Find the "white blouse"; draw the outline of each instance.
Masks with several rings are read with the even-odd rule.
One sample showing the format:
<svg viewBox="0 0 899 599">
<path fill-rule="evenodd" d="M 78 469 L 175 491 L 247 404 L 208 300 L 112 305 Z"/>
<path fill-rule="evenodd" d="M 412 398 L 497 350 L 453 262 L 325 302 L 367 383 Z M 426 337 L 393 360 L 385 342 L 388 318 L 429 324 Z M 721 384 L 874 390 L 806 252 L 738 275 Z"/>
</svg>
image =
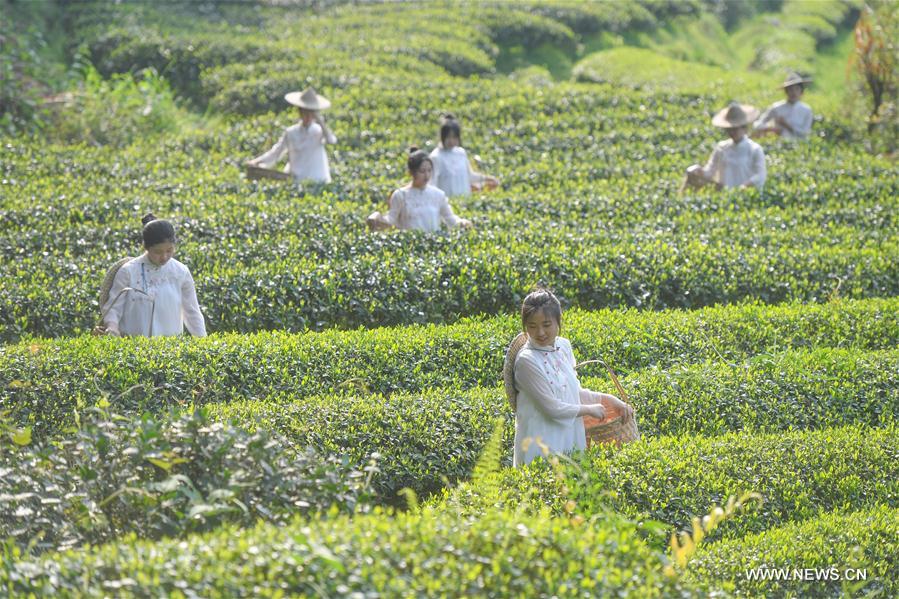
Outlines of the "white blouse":
<svg viewBox="0 0 899 599">
<path fill-rule="evenodd" d="M 600 394 L 581 388 L 575 370 L 576 363 L 570 342 L 565 338 L 557 337 L 553 347 L 538 346 L 529 340 L 516 357 L 514 368 L 515 383 L 518 390 L 513 465 L 521 466 L 544 454 L 541 443 L 549 453 L 562 453 L 586 448 L 586 438 L 583 418 L 578 416 L 581 404 L 590 404 L 599 402 Z"/>
<path fill-rule="evenodd" d="M 718 143 L 714 149 L 708 162 L 702 170 L 706 178 L 722 184 L 725 188 L 738 187 L 748 182 L 761 189 L 766 179 L 766 168 L 764 152 L 759 144 L 745 136 L 737 145 L 730 139 Z"/>
<path fill-rule="evenodd" d="M 426 231 L 439 231 L 441 221 L 452 227 L 457 226 L 461 220 L 451 209 L 446 194 L 438 188 L 428 185 L 423 189 L 414 188 L 411 184 L 394 191 L 389 201 L 389 211 L 383 218 L 389 224 L 400 229 L 412 229 Z"/>
<path fill-rule="evenodd" d="M 172 258 L 161 267 L 154 265 L 145 254 L 126 263 L 117 272 L 106 303 L 102 308 L 105 314 L 104 321 L 108 329 L 117 330 L 123 335 L 140 336 L 174 336 L 182 334 L 185 327 L 193 336 L 202 337 L 206 335 L 205 322 L 198 304 L 194 282 L 187 266 Z M 120 294 L 126 288 L 133 289 Z"/>
<path fill-rule="evenodd" d="M 793 103 L 782 100 L 771 105 L 754 123 L 755 128 L 771 126 L 776 126 L 774 122 L 777 117 L 783 118 L 792 128 L 793 133 L 783 128 L 781 136 L 787 139 L 806 139 L 811 131 L 813 116 L 811 108 L 806 104 L 800 101 Z"/>
<path fill-rule="evenodd" d="M 449 197 L 460 195 L 470 195 L 472 182 L 482 183 L 483 176 L 472 170 L 466 151 L 462 147 L 458 146 L 448 150 L 441 146 L 433 150 L 430 155 L 433 165 L 433 170 L 429 184 L 441 189 Z"/>
<path fill-rule="evenodd" d="M 312 180 L 326 183 L 331 181 L 328 158 L 324 147 L 325 143 L 336 144 L 337 138 L 328 130 L 326 136 L 320 124 L 313 122 L 307 127 L 300 123 L 287 128 L 285 132 L 279 140 L 270 150 L 258 157 L 253 161 L 266 168 L 271 168 L 283 158 L 284 154 L 288 153 L 288 163 L 285 167 L 284 171 L 293 175 L 296 180 Z"/>
</svg>

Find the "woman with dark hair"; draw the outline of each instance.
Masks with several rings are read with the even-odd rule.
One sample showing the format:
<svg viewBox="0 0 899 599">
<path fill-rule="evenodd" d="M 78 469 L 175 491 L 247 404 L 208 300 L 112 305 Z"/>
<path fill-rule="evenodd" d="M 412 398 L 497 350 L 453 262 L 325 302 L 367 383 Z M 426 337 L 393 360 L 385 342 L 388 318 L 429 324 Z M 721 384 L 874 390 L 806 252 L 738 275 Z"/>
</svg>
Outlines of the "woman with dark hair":
<svg viewBox="0 0 899 599">
<path fill-rule="evenodd" d="M 442 222 L 451 227 L 467 228 L 472 226 L 471 221 L 456 216 L 449 204 L 446 194 L 439 189 L 428 184 L 432 174 L 433 164 L 431 158 L 423 151 L 414 146 L 409 149 L 407 167 L 412 180 L 409 184 L 394 191 L 388 202 L 389 210 L 385 215 L 377 211 L 368 217 L 367 223 L 371 229 L 378 230 L 394 227 L 400 229 L 409 229 L 427 231 L 438 231 Z"/>
<path fill-rule="evenodd" d="M 182 334 L 185 327 L 193 336 L 202 337 L 206 335 L 205 322 L 198 304 L 194 282 L 190 272 L 186 266 L 173 258 L 177 242 L 173 225 L 169 221 L 157 219 L 153 214 L 146 214 L 142 220 L 143 255 L 127 262 L 118 269 L 109 292 L 109 298 L 102 307 L 104 324 L 108 334 L 116 336 L 173 336 Z"/>
<path fill-rule="evenodd" d="M 431 178 L 431 184 L 445 192 L 450 197 L 458 195 L 470 195 L 472 190 L 479 190 L 486 186 L 489 190 L 499 185 L 497 178 L 473 171 L 465 150 L 461 145 L 461 126 L 452 114 L 446 114 L 443 118 L 440 130 L 441 144 L 429 154 L 433 164 L 433 172 Z"/>
<path fill-rule="evenodd" d="M 581 387 L 575 371 L 576 364 L 571 344 L 567 339 L 559 336 L 561 329 L 561 305 L 553 293 L 546 289 L 537 289 L 524 299 L 521 310 L 522 326 L 528 340 L 515 357 L 514 366 L 514 380 L 517 391 L 513 465 L 518 466 L 526 464 L 539 456 L 551 453 L 563 453 L 586 448 L 586 439 L 583 415 L 603 419 L 607 408 L 619 410 L 626 418 L 633 418 L 633 408 L 613 395 L 595 392 Z"/>
</svg>

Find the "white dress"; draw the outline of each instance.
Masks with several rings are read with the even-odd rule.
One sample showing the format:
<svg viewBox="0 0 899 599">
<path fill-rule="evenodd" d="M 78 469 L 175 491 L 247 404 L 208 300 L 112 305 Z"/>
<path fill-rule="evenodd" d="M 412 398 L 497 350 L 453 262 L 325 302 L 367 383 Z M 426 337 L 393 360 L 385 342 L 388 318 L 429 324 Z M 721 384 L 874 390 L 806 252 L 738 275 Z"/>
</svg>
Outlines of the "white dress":
<svg viewBox="0 0 899 599">
<path fill-rule="evenodd" d="M 270 150 L 253 160 L 265 168 L 271 168 L 281 160 L 286 152 L 289 159 L 284 171 L 291 174 L 297 180 L 310 180 L 327 183 L 331 181 L 328 158 L 324 147 L 325 143 L 335 144 L 337 139 L 329 130 L 326 137 L 320 124 L 313 122 L 307 127 L 300 123 L 287 128 L 285 132 L 279 140 Z"/>
<path fill-rule="evenodd" d="M 780 136 L 787 139 L 806 139 L 811 131 L 813 116 L 811 108 L 806 104 L 800 101 L 792 103 L 784 99 L 773 104 L 761 114 L 754 124 L 755 129 L 770 126 L 775 126 L 774 120 L 779 117 L 784 119 L 794 131 L 790 132 L 784 128 Z"/>
<path fill-rule="evenodd" d="M 117 272 L 107 302 L 102 308 L 105 313 L 104 322 L 108 328 L 119 331 L 122 335 L 139 336 L 174 336 L 182 334 L 185 326 L 192 335 L 201 337 L 206 335 L 205 322 L 198 304 L 194 282 L 187 266 L 172 258 L 161 267 L 154 265 L 145 254 L 124 264 Z M 119 296 L 120 292 L 127 287 L 137 291 L 126 291 Z"/>
<path fill-rule="evenodd" d="M 738 187 L 746 183 L 754 184 L 756 188 L 761 189 L 766 179 L 766 166 L 764 152 L 759 144 L 748 137 L 744 137 L 736 144 L 730 139 L 719 142 L 714 149 L 707 164 L 701 169 L 706 178 L 722 184 L 724 188 Z"/>
<path fill-rule="evenodd" d="M 477 183 L 483 183 L 483 176 L 472 170 L 466 151 L 462 147 L 458 146 L 448 150 L 441 146 L 433 150 L 430 154 L 433 166 L 433 170 L 429 184 L 441 189 L 449 197 L 460 195 L 470 195 L 472 182 Z"/>
<path fill-rule="evenodd" d="M 583 418 L 578 416 L 581 404 L 590 404 L 599 402 L 600 395 L 580 387 L 574 368 L 576 364 L 570 342 L 565 338 L 557 337 L 553 347 L 543 347 L 534 344 L 529 340 L 516 357 L 514 368 L 516 386 L 518 390 L 513 465 L 521 466 L 544 454 L 543 445 L 548 453 L 562 453 L 583 449 L 587 446 Z"/>
<path fill-rule="evenodd" d="M 389 201 L 389 211 L 383 218 L 389 224 L 400 229 L 412 229 L 426 231 L 438 231 L 442 221 L 452 227 L 457 226 L 461 220 L 451 209 L 446 194 L 438 188 L 428 185 L 421 189 L 415 188 L 411 184 L 394 191 Z"/>
</svg>

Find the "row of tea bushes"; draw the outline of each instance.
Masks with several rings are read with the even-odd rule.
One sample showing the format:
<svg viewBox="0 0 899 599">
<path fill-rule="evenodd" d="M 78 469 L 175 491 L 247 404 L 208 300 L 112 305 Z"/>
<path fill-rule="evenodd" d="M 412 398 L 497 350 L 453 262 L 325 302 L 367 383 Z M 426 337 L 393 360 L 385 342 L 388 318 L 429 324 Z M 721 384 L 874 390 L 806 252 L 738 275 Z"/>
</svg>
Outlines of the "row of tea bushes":
<svg viewBox="0 0 899 599">
<path fill-rule="evenodd" d="M 755 250 L 727 244 L 723 238 L 711 245 L 697 241 L 629 241 L 586 249 L 573 241 L 560 243 L 537 255 L 521 244 L 510 250 L 485 238 L 469 245 L 462 235 L 453 234 L 445 238 L 445 247 L 421 256 L 405 246 L 395 253 L 375 255 L 373 247 L 359 248 L 367 255 L 324 262 L 313 255 L 277 259 L 247 267 L 236 262 L 215 275 L 214 264 L 188 264 L 197 274 L 198 294 L 211 332 L 373 327 L 432 322 L 451 322 L 466 316 L 506 313 L 517 308 L 522 297 L 539 281 L 544 281 L 572 304 L 588 310 L 608 307 L 693 308 L 754 298 L 767 303 L 790 301 L 820 302 L 838 294 L 853 299 L 894 296 L 899 288 L 899 241 L 870 241 L 857 248 L 824 247 L 816 243 L 802 249 L 800 239 L 784 239 L 782 245 Z M 111 257 L 86 271 L 68 257 L 40 262 L 32 258 L 2 274 L 11 283 L 0 291 L 0 339 L 8 343 L 32 335 L 47 337 L 84 333 L 100 318 L 95 299 L 103 270 L 115 260 Z M 192 251 L 211 250 L 210 244 L 203 244 Z M 195 262 L 210 260 L 198 255 Z"/>
<path fill-rule="evenodd" d="M 743 431 L 715 437 L 687 436 L 648 437 L 619 449 L 608 446 L 573 455 L 570 460 L 558 460 L 555 466 L 541 460 L 524 469 L 505 469 L 489 484 L 467 484 L 445 492 L 443 498 L 454 505 L 477 510 L 486 502 L 499 502 L 511 509 L 525 498 L 550 507 L 558 514 L 567 512 L 589 517 L 612 510 L 634 518 L 648 518 L 662 522 L 676 531 L 690 529 L 692 517 L 706 515 L 713 505 L 725 505 L 729 497 L 753 491 L 762 495 L 763 503 L 753 503 L 717 528 L 713 538 L 736 539 L 790 522 L 798 522 L 827 513 L 858 510 L 883 504 L 899 508 L 899 429 L 893 424 L 877 429 L 857 425 L 812 431 L 795 431 L 772 434 L 747 434 Z"/>
<path fill-rule="evenodd" d="M 688 566 L 687 580 L 700 581 L 706 592 L 715 589 L 740 597 L 800 597 L 815 598 L 855 596 L 892 597 L 899 595 L 899 562 L 895 559 L 899 552 L 899 508 L 882 506 L 860 511 L 839 511 L 802 522 L 790 524 L 755 535 L 702 546 L 697 556 Z M 768 579 L 760 578 L 767 571 Z"/>
<path fill-rule="evenodd" d="M 79 430 L 50 442 L 30 442 L 27 431 L 0 429 L 0 537 L 35 552 L 108 542 L 127 535 L 148 538 L 186 535 L 215 528 L 226 523 L 249 526 L 259 521 L 283 523 L 295 515 L 335 511 L 353 512 L 368 503 L 366 463 L 356 470 L 345 459 L 294 445 L 290 440 L 263 428 L 249 433 L 237 423 L 212 421 L 203 411 L 166 417 L 127 418 L 98 410 L 81 411 Z"/>
<path fill-rule="evenodd" d="M 271 333 L 214 336 L 204 339 L 99 339 L 88 337 L 66 340 L 26 342 L 0 349 L 0 408 L 12 410 L 20 422 L 27 422 L 31 412 L 46 425 L 102 393 L 120 397 L 118 402 L 128 405 L 151 402 L 153 406 L 185 402 L 216 403 L 240 399 L 262 399 L 282 393 L 295 401 L 308 396 L 365 392 L 387 394 L 445 388 L 492 387 L 499 383 L 506 346 L 521 328 L 515 316 L 466 321 L 453 325 L 297 334 Z M 780 306 L 743 305 L 707 308 L 699 311 L 567 311 L 564 330 L 581 360 L 601 358 L 623 374 L 654 366 L 666 370 L 676 365 L 717 359 L 739 364 L 752 356 L 792 349 L 839 346 L 860 350 L 889 349 L 899 340 L 899 299 L 834 302 L 815 306 L 790 305 Z M 591 367 L 583 375 L 603 375 Z"/>
<path fill-rule="evenodd" d="M 506 313 L 537 280 L 551 285 L 571 303 L 586 308 L 613 306 L 696 307 L 754 297 L 769 303 L 790 299 L 820 301 L 835 294 L 851 297 L 892 296 L 898 286 L 894 211 L 889 210 L 890 181 L 867 187 L 844 176 L 846 197 L 835 195 L 836 179 L 829 190 L 817 189 L 826 199 L 804 204 L 752 206 L 750 197 L 703 199 L 682 199 L 668 203 L 659 198 L 637 204 L 599 197 L 561 207 L 548 197 L 518 196 L 503 202 L 474 197 L 466 203 L 487 217 L 476 232 L 433 235 L 367 235 L 361 221 L 366 208 L 325 195 L 321 200 L 303 198 L 301 211 L 289 205 L 296 200 L 282 190 L 276 202 L 265 200 L 261 191 L 248 206 L 239 208 L 235 193 L 220 199 L 235 206 L 214 215 L 209 192 L 190 209 L 168 195 L 163 213 L 186 211 L 176 223 L 183 240 L 179 256 L 193 271 L 211 331 L 371 326 L 452 320 L 459 315 Z M 140 206 L 127 202 L 131 223 L 110 215 L 105 205 L 73 207 L 66 211 L 50 205 L 8 210 L 4 221 L 10 224 L 0 237 L 0 249 L 6 257 L 0 273 L 8 283 L 0 291 L 0 338 L 9 342 L 28 334 L 55 336 L 87 330 L 98 316 L 95 294 L 106 268 L 120 257 L 140 251 L 133 234 Z M 538 225 L 532 239 L 523 244 L 519 231 L 529 219 Z M 596 223 L 585 234 L 583 222 Z"/>
<path fill-rule="evenodd" d="M 840 581 L 747 581 L 746 570 L 767 567 L 801 568 L 866 567 L 869 591 L 895 595 L 898 510 L 880 507 L 864 511 L 823 516 L 803 523 L 792 523 L 751 538 L 702 545 L 700 556 L 687 565 L 686 576 L 672 577 L 664 574 L 665 557 L 644 542 L 639 527 L 611 514 L 586 521 L 489 509 L 477 516 L 429 510 L 395 515 L 380 513 L 354 518 L 339 517 L 311 522 L 299 520 L 281 528 L 266 524 L 247 530 L 226 529 L 184 539 L 149 542 L 132 538 L 80 552 L 71 551 L 35 559 L 20 558 L 15 550 L 3 553 L 0 585 L 14 596 L 40 596 L 133 597 L 160 594 L 175 597 L 202 596 L 425 596 L 505 596 L 642 597 L 703 596 L 722 588 L 750 596 L 830 597 L 840 595 Z"/>
<path fill-rule="evenodd" d="M 626 5 L 560 6 L 553 2 L 536 1 L 521 5 L 456 2 L 421 7 L 412 14 L 402 6 L 343 7 L 313 12 L 286 11 L 276 8 L 245 10 L 212 7 L 205 19 L 184 18 L 193 11 L 183 11 L 177 5 L 162 12 L 149 6 L 83 5 L 70 10 L 79 38 L 85 40 L 93 60 L 106 75 L 151 67 L 166 74 L 178 91 L 201 106 L 232 85 L 210 89 L 207 80 L 223 67 L 280 58 L 303 61 L 303 75 L 339 88 L 358 84 L 358 76 L 387 67 L 411 73 L 418 69 L 397 59 L 411 58 L 440 68 L 428 77 L 491 75 L 497 70 L 493 60 L 504 48 L 550 46 L 567 55 L 574 56 L 581 35 L 591 35 L 601 31 L 650 30 L 673 14 L 694 14 L 700 11 L 699 3 L 632 2 Z M 234 82 L 240 87 L 265 79 L 257 72 Z M 272 94 L 262 108 L 280 108 L 279 94 Z M 300 85 L 301 76 L 295 72 L 288 87 Z M 237 26 L 222 27 L 222 20 Z M 380 35 L 388 29 L 392 36 Z"/>
<path fill-rule="evenodd" d="M 341 516 L 312 521 L 298 520 L 283 528 L 265 524 L 246 530 L 225 529 L 180 540 L 150 542 L 129 538 L 99 548 L 49 555 L 39 559 L 11 559 L 8 552 L 0 556 L 0 586 L 13 595 L 101 597 L 112 595 L 123 597 L 163 596 L 182 597 L 255 596 L 379 597 L 446 596 L 509 597 L 567 596 L 670 597 L 690 589 L 663 573 L 663 556 L 642 542 L 636 525 L 616 517 L 574 526 L 565 519 L 492 510 L 477 516 L 462 517 L 450 512 L 439 513 L 427 509 L 417 513 L 378 513 L 350 518 Z"/>
<path fill-rule="evenodd" d="M 821 351 L 778 354 L 773 360 L 747 367 L 701 365 L 681 368 L 669 374 L 652 371 L 636 373 L 622 381 L 637 411 L 642 434 L 648 438 L 665 435 L 715 435 L 731 432 L 767 432 L 820 429 L 858 423 L 877 427 L 894 422 L 899 408 L 899 351 L 863 352 Z M 362 462 L 371 452 L 380 452 L 379 472 L 373 479 L 374 488 L 388 499 L 407 486 L 425 495 L 469 476 L 498 418 L 505 419 L 504 445 L 508 464 L 514 429 L 510 409 L 500 389 L 479 389 L 466 392 L 439 391 L 391 396 L 365 395 L 309 397 L 293 404 L 288 395 L 257 401 L 238 401 L 210 406 L 211 413 L 255 426 L 271 428 L 299 443 Z M 606 381 L 586 379 L 583 383 L 589 388 L 614 391 Z"/>
</svg>

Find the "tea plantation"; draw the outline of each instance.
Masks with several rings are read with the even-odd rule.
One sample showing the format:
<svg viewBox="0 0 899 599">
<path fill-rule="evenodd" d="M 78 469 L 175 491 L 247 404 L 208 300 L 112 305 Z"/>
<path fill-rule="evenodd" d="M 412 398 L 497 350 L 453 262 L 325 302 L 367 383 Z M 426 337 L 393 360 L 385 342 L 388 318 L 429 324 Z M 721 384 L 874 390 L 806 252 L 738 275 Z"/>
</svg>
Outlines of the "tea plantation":
<svg viewBox="0 0 899 599">
<path fill-rule="evenodd" d="M 357 3 L 330 1 L 0 3 L 3 70 L 0 173 L 0 586 L 9 596 L 639 597 L 894 596 L 899 594 L 899 175 L 894 155 L 872 152 L 854 84 L 843 77 L 862 3 L 849 0 L 724 3 L 696 0 Z M 521 326 L 517 312 L 524 296 L 539 282 L 553 288 L 565 305 L 563 331 L 580 360 L 601 358 L 615 367 L 635 409 L 643 439 L 510 468 L 514 418 L 500 381 L 505 348 Z M 172 220 L 180 236 L 177 257 L 191 269 L 210 335 L 203 339 L 94 337 L 100 281 L 112 262 L 141 253 L 140 216 L 149 211 Z M 780 98 L 784 69 L 801 68 L 817 81 L 803 97 L 816 111 L 812 137 L 804 144 L 761 137 L 769 171 L 764 190 L 678 192 L 686 165 L 705 161 L 721 134 L 709 117 L 733 98 L 762 107 Z M 472 230 L 371 233 L 364 219 L 406 181 L 406 146 L 434 147 L 442 113 L 460 118 L 465 148 L 503 182 L 498 189 L 450 200 L 456 213 L 474 222 Z M 303 184 L 247 180 L 242 163 L 269 148 L 297 116 L 282 94 L 311 85 L 334 103 L 325 115 L 339 142 L 328 147 L 333 183 Z M 586 367 L 578 372 L 584 387 L 615 393 L 601 368 Z M 71 92 L 63 102 L 46 103 L 40 75 Z M 767 579 L 753 575 L 764 568 L 788 574 Z"/>
</svg>

